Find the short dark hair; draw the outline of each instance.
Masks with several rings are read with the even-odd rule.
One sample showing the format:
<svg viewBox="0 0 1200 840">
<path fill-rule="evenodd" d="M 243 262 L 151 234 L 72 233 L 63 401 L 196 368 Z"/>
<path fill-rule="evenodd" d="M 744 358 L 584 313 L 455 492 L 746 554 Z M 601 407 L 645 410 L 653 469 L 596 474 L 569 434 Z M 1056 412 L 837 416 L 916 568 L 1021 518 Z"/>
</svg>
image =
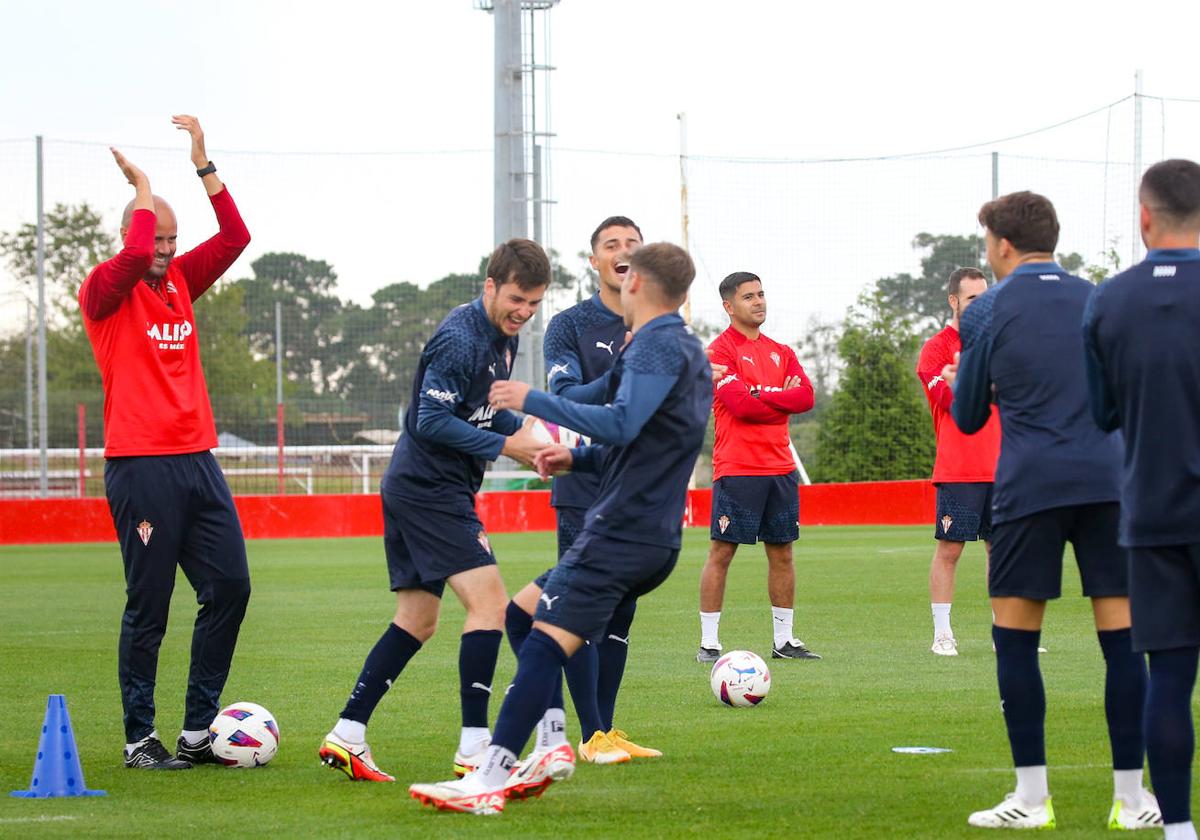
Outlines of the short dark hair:
<svg viewBox="0 0 1200 840">
<path fill-rule="evenodd" d="M 679 246 L 669 243 L 661 242 L 644 246 L 633 253 L 630 262 L 630 271 L 635 271 L 657 286 L 668 301 L 682 303 L 686 296 L 695 276 L 695 266 L 689 254 Z"/>
<path fill-rule="evenodd" d="M 1139 191 L 1139 200 L 1152 210 L 1165 217 L 1170 226 L 1200 227 L 1200 164 L 1184 159 L 1170 159 L 1156 163 L 1146 171 L 1142 178 Z"/>
<path fill-rule="evenodd" d="M 754 274 L 749 272 L 734 272 L 725 277 L 721 282 L 719 286 L 719 294 L 723 300 L 732 300 L 737 293 L 737 289 L 743 284 L 749 282 L 761 282 L 761 278 Z"/>
<path fill-rule="evenodd" d="M 952 272 L 949 276 L 947 284 L 947 295 L 955 295 L 959 294 L 961 282 L 965 279 L 980 279 L 986 281 L 986 276 L 980 269 L 972 267 L 959 267 Z"/>
<path fill-rule="evenodd" d="M 1060 229 L 1055 210 L 1048 198 L 1029 191 L 1021 191 L 1008 194 L 985 203 L 979 211 L 978 221 L 997 238 L 1008 240 L 1017 251 L 1024 253 L 1052 253 L 1057 245 Z"/>
<path fill-rule="evenodd" d="M 551 266 L 546 253 L 538 243 L 528 239 L 514 238 L 500 245 L 494 250 L 487 263 L 486 276 L 492 278 L 497 288 L 514 281 L 522 291 L 528 291 L 547 286 L 551 279 Z"/>
<path fill-rule="evenodd" d="M 633 228 L 638 234 L 640 240 L 643 236 L 641 231 L 637 224 L 627 217 L 618 215 L 606 218 L 594 231 L 591 237 L 590 242 L 591 249 L 594 251 L 599 240 L 601 233 L 607 228 L 616 226 Z"/>
</svg>

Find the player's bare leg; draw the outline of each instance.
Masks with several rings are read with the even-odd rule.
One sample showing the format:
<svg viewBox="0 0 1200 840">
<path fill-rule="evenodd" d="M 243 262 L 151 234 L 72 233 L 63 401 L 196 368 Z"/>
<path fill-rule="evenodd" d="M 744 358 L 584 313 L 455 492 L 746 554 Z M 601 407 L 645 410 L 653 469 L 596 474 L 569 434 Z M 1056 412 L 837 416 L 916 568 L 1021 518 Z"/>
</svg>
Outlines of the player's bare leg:
<svg viewBox="0 0 1200 840">
<path fill-rule="evenodd" d="M 719 641 L 719 623 L 728 571 L 739 544 L 712 539 L 707 559 L 701 573 L 700 594 L 701 641 L 696 660 L 703 663 L 715 662 L 718 658 L 722 647 Z"/>
<path fill-rule="evenodd" d="M 820 656 L 807 648 L 805 644 L 795 636 L 793 628 L 795 577 L 792 542 L 784 543 L 764 543 L 768 564 L 768 593 L 772 610 L 773 644 L 772 658 L 819 660 Z"/>
<path fill-rule="evenodd" d="M 931 651 L 936 654 L 946 656 L 957 656 L 957 644 L 951 627 L 950 614 L 954 592 L 956 568 L 964 548 L 965 542 L 946 540 L 937 540 L 930 570 L 929 583 L 930 596 L 934 627 L 934 638 Z"/>
</svg>

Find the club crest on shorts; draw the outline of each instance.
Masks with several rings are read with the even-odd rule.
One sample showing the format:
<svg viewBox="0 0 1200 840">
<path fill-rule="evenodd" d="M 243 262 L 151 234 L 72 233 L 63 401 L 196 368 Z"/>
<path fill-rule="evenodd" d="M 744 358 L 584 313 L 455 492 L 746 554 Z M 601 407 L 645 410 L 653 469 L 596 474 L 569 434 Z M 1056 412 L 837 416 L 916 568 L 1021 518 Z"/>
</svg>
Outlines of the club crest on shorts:
<svg viewBox="0 0 1200 840">
<path fill-rule="evenodd" d="M 727 515 L 723 514 L 718 518 L 718 526 L 721 533 L 724 534 L 731 523 L 730 519 Z"/>
<path fill-rule="evenodd" d="M 151 537 L 154 529 L 151 523 L 144 519 L 138 524 L 136 529 L 139 537 L 144 545 L 148 546 Z"/>
<path fill-rule="evenodd" d="M 485 552 L 492 554 L 490 543 L 485 531 L 480 530 L 477 536 L 477 540 Z"/>
<path fill-rule="evenodd" d="M 953 522 L 952 518 L 948 515 L 944 515 L 940 520 L 942 528 L 943 533 L 948 533 L 952 526 Z"/>
</svg>

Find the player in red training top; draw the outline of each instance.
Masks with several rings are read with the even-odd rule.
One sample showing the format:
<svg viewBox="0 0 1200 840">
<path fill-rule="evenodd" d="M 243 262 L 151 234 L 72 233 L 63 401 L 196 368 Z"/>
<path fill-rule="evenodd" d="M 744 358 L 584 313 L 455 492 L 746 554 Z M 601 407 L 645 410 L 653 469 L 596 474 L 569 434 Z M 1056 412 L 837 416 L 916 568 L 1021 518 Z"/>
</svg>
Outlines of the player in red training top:
<svg viewBox="0 0 1200 840">
<path fill-rule="evenodd" d="M 961 346 L 959 320 L 965 308 L 988 288 L 986 276 L 976 268 L 965 267 L 954 270 L 948 279 L 947 292 L 952 318 L 946 327 L 927 341 L 921 351 L 916 369 L 929 401 L 937 443 L 936 455 L 932 481 L 936 488 L 935 538 L 937 542 L 931 566 L 929 586 L 934 627 L 933 653 L 945 656 L 957 656 L 957 646 L 950 620 L 956 565 L 967 541 L 983 540 L 990 551 L 992 484 L 1000 447 L 999 417 L 994 407 L 987 423 L 979 433 L 969 436 L 959 430 L 950 413 L 954 393 L 942 377 L 943 366 L 952 363 Z"/>
<path fill-rule="evenodd" d="M 203 132 L 195 117 L 178 115 L 171 122 L 191 135 L 191 158 L 213 205 L 220 232 L 188 253 L 175 257 L 177 225 L 171 206 L 151 193 L 148 177 L 114 148 L 117 165 L 136 191 L 121 220 L 122 251 L 93 269 L 79 289 L 79 304 L 104 388 L 105 488 L 124 563 L 127 599 L 120 632 L 118 661 L 126 740 L 125 767 L 169 770 L 190 768 L 194 763 L 217 763 L 208 743 L 208 726 L 216 715 L 251 589 L 242 531 L 227 484 L 211 451 L 218 443 L 195 333 L 193 304 L 229 267 L 249 243 L 249 233 L 206 153 Z M 177 564 L 182 567 L 201 605 L 195 622 L 183 728 L 174 758 L 162 744 L 155 729 L 154 689 L 159 647 L 165 631 Z"/>
<path fill-rule="evenodd" d="M 760 278 L 748 272 L 734 272 L 721 282 L 719 290 L 732 325 L 709 346 L 711 363 L 726 367 L 726 375 L 715 383 L 711 547 L 702 572 L 700 590 L 701 643 L 696 660 L 709 663 L 719 658 L 721 648 L 718 632 L 727 572 L 739 544 L 753 544 L 762 538 L 768 561 L 768 593 L 771 601 L 774 633 L 773 658 L 821 659 L 793 635 L 794 570 L 792 544 L 799 536 L 799 478 L 788 431 L 789 415 L 812 409 L 815 392 L 791 348 L 761 335 L 760 329 L 766 317 L 766 301 Z"/>
</svg>

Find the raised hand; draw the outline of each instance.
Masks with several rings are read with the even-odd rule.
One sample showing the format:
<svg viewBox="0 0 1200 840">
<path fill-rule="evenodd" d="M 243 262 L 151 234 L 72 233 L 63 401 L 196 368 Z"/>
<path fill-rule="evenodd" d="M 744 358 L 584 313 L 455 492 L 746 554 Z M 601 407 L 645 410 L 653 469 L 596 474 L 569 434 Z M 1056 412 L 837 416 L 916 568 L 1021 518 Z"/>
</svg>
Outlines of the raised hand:
<svg viewBox="0 0 1200 840">
<path fill-rule="evenodd" d="M 520 411 L 524 409 L 525 399 L 532 387 L 528 384 L 523 382 L 511 380 L 501 380 L 493 382 L 489 392 L 489 402 L 495 409 L 508 409 Z"/>
<path fill-rule="evenodd" d="M 197 118 L 189 115 L 175 115 L 170 119 L 177 129 L 188 131 L 191 138 L 191 160 L 197 169 L 204 168 L 209 161 L 206 151 L 203 131 Z"/>
<path fill-rule="evenodd" d="M 148 185 L 148 178 L 139 168 L 134 165 L 121 153 L 114 147 L 109 148 L 118 166 L 130 185 L 138 187 L 142 184 Z"/>
</svg>

